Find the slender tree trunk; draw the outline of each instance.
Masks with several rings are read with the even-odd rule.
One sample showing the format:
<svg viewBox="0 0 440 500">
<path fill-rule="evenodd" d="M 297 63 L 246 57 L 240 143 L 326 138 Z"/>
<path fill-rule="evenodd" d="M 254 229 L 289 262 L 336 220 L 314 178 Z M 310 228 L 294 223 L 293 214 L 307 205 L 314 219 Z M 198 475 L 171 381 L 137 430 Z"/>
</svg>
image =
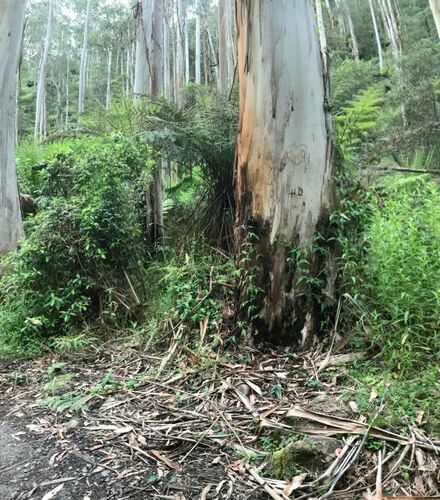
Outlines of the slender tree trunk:
<svg viewBox="0 0 440 500">
<path fill-rule="evenodd" d="M 232 4 L 231 0 L 227 0 L 226 10 L 227 32 L 227 47 L 228 45 L 227 53 L 228 75 L 228 87 L 231 88 L 233 84 L 235 70 L 236 60 L 235 39 L 234 41 L 233 27 L 232 29 L 233 24 L 232 19 L 233 15 Z"/>
<path fill-rule="evenodd" d="M 106 98 L 105 105 L 107 111 L 110 108 L 111 98 L 111 81 L 112 59 L 112 48 L 109 48 L 108 53 L 107 75 L 106 94 Z"/>
<path fill-rule="evenodd" d="M 171 94 L 170 73 L 171 69 L 170 62 L 170 26 L 169 22 L 171 10 L 168 0 L 165 4 L 165 9 L 163 19 L 163 74 L 164 96 L 167 100 L 171 100 Z"/>
<path fill-rule="evenodd" d="M 331 0 L 325 0 L 326 7 L 328 12 L 331 24 L 333 29 L 335 28 L 334 18 L 333 11 L 330 1 Z M 316 1 L 321 1 L 319 0 L 318 0 Z"/>
<path fill-rule="evenodd" d="M 240 121 L 236 160 L 236 198 L 237 214 L 236 237 L 240 266 L 244 274 L 238 290 L 242 303 L 248 298 L 245 310 L 254 309 L 253 320 L 258 332 L 283 341 L 307 344 L 313 339 L 319 323 L 319 309 L 313 298 L 313 283 L 317 278 L 320 267 L 320 256 L 311 254 L 307 265 L 298 263 L 312 245 L 318 232 L 325 233 L 333 206 L 331 121 L 325 107 L 328 79 L 323 68 L 312 3 L 307 1 L 282 2 L 237 0 L 238 66 L 240 97 Z M 252 291 L 247 295 L 249 275 L 253 276 Z M 255 290 L 260 291 L 255 299 L 251 299 Z"/>
<path fill-rule="evenodd" d="M 151 32 L 152 0 L 139 0 L 136 7 L 135 17 L 136 21 L 136 50 L 135 69 L 134 86 L 133 91 L 135 99 L 138 100 L 150 93 L 151 89 L 151 71 L 149 57 L 149 42 L 151 39 Z"/>
<path fill-rule="evenodd" d="M 201 84 L 201 29 L 200 8 L 197 3 L 196 22 L 195 45 L 195 84 Z"/>
<path fill-rule="evenodd" d="M 369 0 L 369 3 L 372 20 L 374 29 L 375 36 L 378 52 L 379 61 L 379 65 L 381 73 L 382 73 L 384 69 L 384 65 L 382 48 L 380 36 L 374 8 L 373 0 Z"/>
<path fill-rule="evenodd" d="M 317 25 L 318 29 L 321 53 L 323 63 L 325 72 L 328 73 L 329 69 L 329 53 L 325 29 L 323 14 L 321 1 L 317 0 L 315 4 L 316 12 Z"/>
<path fill-rule="evenodd" d="M 90 15 L 90 6 L 91 0 L 87 0 L 86 15 L 83 38 L 83 42 L 80 65 L 79 84 L 79 88 L 78 111 L 80 114 L 84 112 L 86 81 L 87 66 L 88 46 L 89 25 Z"/>
<path fill-rule="evenodd" d="M 344 5 L 341 3 L 345 1 L 343 0 L 335 0 L 337 19 L 338 31 L 341 36 L 346 35 L 347 31 L 347 30 L 344 17 Z"/>
<path fill-rule="evenodd" d="M 177 17 L 176 40 L 176 61 L 175 70 L 176 98 L 177 102 L 181 102 L 181 90 L 185 83 L 185 62 L 186 58 L 185 41 L 185 13 L 183 5 L 183 0 L 177 0 Z"/>
<path fill-rule="evenodd" d="M 36 110 L 34 132 L 34 140 L 36 141 L 41 140 L 44 136 L 45 123 L 44 121 L 45 117 L 44 112 L 46 93 L 46 79 L 47 65 L 50 47 L 52 26 L 53 10 L 53 0 L 49 0 L 49 5 L 47 27 L 42 58 L 40 63 L 38 80 L 37 85 Z"/>
<path fill-rule="evenodd" d="M 163 23 L 164 15 L 164 0 L 153 0 L 152 25 L 151 60 L 151 91 L 152 97 L 158 98 L 163 96 L 164 90 L 164 27 Z M 162 160 L 159 160 L 155 169 L 153 182 L 150 188 L 150 192 L 152 215 L 152 241 L 156 243 L 162 239 L 164 226 L 163 209 Z"/>
<path fill-rule="evenodd" d="M 440 38 L 440 0 L 429 0 L 431 10 L 433 15 L 437 30 L 439 38 Z"/>
<path fill-rule="evenodd" d="M 69 124 L 69 111 L 70 101 L 69 103 L 70 97 L 69 91 L 70 79 L 70 57 L 67 57 L 66 81 L 65 92 L 65 126 L 66 130 Z"/>
<path fill-rule="evenodd" d="M 212 64 L 214 68 L 215 81 L 219 84 L 220 77 L 219 68 L 219 64 L 214 45 L 211 33 L 209 29 L 207 20 L 205 18 L 207 36 L 210 52 L 211 57 L 210 58 Z"/>
<path fill-rule="evenodd" d="M 26 0 L 0 0 L 0 130 L 0 256 L 16 249 L 22 236 L 23 230 L 16 173 L 15 158 L 16 95 L 17 89 L 17 70 L 21 51 L 25 14 Z"/>
<path fill-rule="evenodd" d="M 349 32 L 350 34 L 352 54 L 354 59 L 358 62 L 360 59 L 359 48 L 357 38 L 355 31 L 350 9 L 346 1 L 347 0 L 343 0 L 343 5 L 345 12 L 347 20 Z"/>
<path fill-rule="evenodd" d="M 189 47 L 189 41 L 188 22 L 186 18 L 185 19 L 185 39 L 184 43 L 185 53 L 185 83 L 189 83 L 190 79 L 190 68 Z"/>
<path fill-rule="evenodd" d="M 393 4 L 392 6 L 391 0 L 387 0 L 387 6 L 388 14 L 390 18 L 391 26 L 394 33 L 395 38 L 397 42 L 399 53 L 401 53 L 401 47 L 400 30 L 398 22 L 395 14 Z"/>
<path fill-rule="evenodd" d="M 228 45 L 227 6 L 228 0 L 219 0 L 218 5 L 218 25 L 219 53 L 219 76 L 218 85 L 221 92 L 228 92 Z"/>
</svg>

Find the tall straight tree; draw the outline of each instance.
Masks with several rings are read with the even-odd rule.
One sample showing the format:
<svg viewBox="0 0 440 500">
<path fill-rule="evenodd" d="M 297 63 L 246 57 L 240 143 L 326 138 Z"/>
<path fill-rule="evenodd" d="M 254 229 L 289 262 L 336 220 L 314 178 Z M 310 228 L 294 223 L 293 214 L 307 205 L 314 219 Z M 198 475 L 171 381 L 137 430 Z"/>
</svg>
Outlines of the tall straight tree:
<svg viewBox="0 0 440 500">
<path fill-rule="evenodd" d="M 152 5 L 152 0 L 138 0 L 135 13 L 136 25 L 136 45 L 135 68 L 134 85 L 133 92 L 135 99 L 139 99 L 143 96 L 150 93 L 151 89 L 151 73 L 149 61 L 149 42 L 151 39 L 151 27 Z"/>
<path fill-rule="evenodd" d="M 17 85 L 17 69 L 21 51 L 25 14 L 26 0 L 0 0 L 0 134 L 0 256 L 16 249 L 23 232 L 15 163 L 14 159 L 15 151 L 16 99 Z"/>
<path fill-rule="evenodd" d="M 440 0 L 429 0 L 431 10 L 433 15 L 437 30 L 439 38 L 440 38 Z"/>
<path fill-rule="evenodd" d="M 48 17 L 47 26 L 42 58 L 40 63 L 38 80 L 37 85 L 36 108 L 35 118 L 34 137 L 35 141 L 42 139 L 44 137 L 46 130 L 45 117 L 46 119 L 46 80 L 47 66 L 51 40 L 52 23 L 53 15 L 53 0 L 49 0 L 48 11 Z"/>
<path fill-rule="evenodd" d="M 196 20 L 195 43 L 195 84 L 201 84 L 201 19 L 200 6 L 197 0 L 196 7 Z"/>
<path fill-rule="evenodd" d="M 157 98 L 162 97 L 164 93 L 164 60 L 163 56 L 164 50 L 164 29 L 163 20 L 165 12 L 165 0 L 153 0 L 152 12 L 151 23 L 152 21 L 151 38 L 151 59 L 150 63 L 151 71 L 151 93 L 152 97 Z M 152 214 L 151 227 L 151 235 L 153 243 L 162 239 L 164 225 L 163 208 L 162 168 L 159 160 L 158 164 L 155 168 L 153 182 L 150 188 L 151 210 Z"/>
<path fill-rule="evenodd" d="M 218 83 L 220 91 L 225 92 L 228 90 L 228 16 L 227 12 L 228 6 L 228 0 L 219 0 L 218 5 L 218 27 L 219 49 L 219 78 Z"/>
<path fill-rule="evenodd" d="M 351 49 L 353 58 L 357 61 L 361 60 L 360 59 L 359 47 L 352 17 L 349 4 L 348 5 L 347 0 L 342 0 L 342 6 L 346 16 L 350 35 L 351 45 Z"/>
<path fill-rule="evenodd" d="M 111 82 L 112 60 L 112 48 L 110 47 L 108 51 L 107 75 L 106 92 L 106 97 L 105 106 L 107 110 L 109 109 L 111 101 Z"/>
<path fill-rule="evenodd" d="M 91 0 L 87 0 L 86 12 L 86 16 L 83 35 L 83 43 L 80 63 L 79 86 L 78 110 L 79 114 L 84 112 L 85 99 L 86 81 L 88 50 L 89 25 L 90 17 L 90 8 Z"/>
<path fill-rule="evenodd" d="M 176 5 L 177 16 L 176 37 L 176 54 L 175 73 L 174 77 L 175 81 L 175 93 L 177 102 L 181 102 L 181 90 L 185 84 L 186 72 L 185 68 L 186 56 L 185 34 L 186 16 L 186 9 L 185 11 L 183 0 L 177 0 Z"/>
<path fill-rule="evenodd" d="M 383 72 L 384 68 L 384 63 L 383 56 L 382 47 L 379 30 L 374 7 L 373 0 L 368 0 L 370 9 L 375 36 L 378 53 L 379 61 L 379 67 L 381 72 Z"/>
<path fill-rule="evenodd" d="M 240 120 L 237 144 L 235 177 L 236 181 L 235 192 L 237 212 L 236 240 L 239 257 L 244 250 L 246 258 L 239 258 L 240 266 L 253 272 L 252 290 L 260 290 L 254 305 L 257 311 L 254 321 L 259 332 L 281 339 L 307 344 L 313 339 L 319 320 L 319 313 L 310 288 L 321 264 L 319 255 L 311 254 L 307 264 L 298 265 L 295 258 L 311 247 L 317 234 L 325 233 L 334 203 L 333 182 L 333 156 L 331 120 L 327 110 L 328 76 L 322 63 L 312 2 L 304 0 L 287 2 L 237 0 L 238 64 L 240 102 Z M 245 279 L 237 288 L 241 303 L 247 295 L 248 283 Z"/>
</svg>

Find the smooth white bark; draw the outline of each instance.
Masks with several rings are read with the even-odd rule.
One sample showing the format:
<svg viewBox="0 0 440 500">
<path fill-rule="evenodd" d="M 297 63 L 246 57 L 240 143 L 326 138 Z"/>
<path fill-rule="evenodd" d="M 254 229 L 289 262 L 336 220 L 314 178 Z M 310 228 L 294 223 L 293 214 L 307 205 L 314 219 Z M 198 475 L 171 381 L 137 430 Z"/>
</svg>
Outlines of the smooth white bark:
<svg viewBox="0 0 440 500">
<path fill-rule="evenodd" d="M 318 29 L 321 53 L 322 59 L 326 73 L 329 68 L 329 53 L 325 29 L 323 14 L 321 1 L 317 0 L 315 4 L 316 12 L 317 25 Z"/>
<path fill-rule="evenodd" d="M 374 8 L 373 0 L 369 0 L 369 4 L 373 25 L 375 36 L 378 53 L 380 71 L 383 72 L 384 66 L 382 47 L 376 16 Z"/>
<path fill-rule="evenodd" d="M 53 15 L 53 0 L 49 0 L 48 11 L 48 17 L 47 26 L 42 58 L 40 62 L 39 73 L 37 85 L 36 107 L 34 133 L 34 140 L 37 141 L 43 139 L 45 132 L 45 116 L 44 112 L 46 95 L 46 80 L 47 66 L 51 40 L 52 23 Z"/>
<path fill-rule="evenodd" d="M 190 69 L 189 48 L 189 40 L 188 23 L 186 17 L 185 19 L 185 37 L 184 41 L 185 53 L 185 83 L 189 83 L 190 79 Z"/>
<path fill-rule="evenodd" d="M 431 10 L 433 15 L 437 30 L 439 38 L 440 38 L 440 0 L 429 0 Z"/>
<path fill-rule="evenodd" d="M 151 92 L 151 73 L 149 57 L 149 43 L 151 40 L 151 28 L 152 6 L 152 0 L 139 0 L 136 7 L 136 50 L 135 67 L 134 86 L 133 91 L 135 99 L 139 99 Z"/>
<path fill-rule="evenodd" d="M 83 42 L 80 65 L 79 84 L 79 88 L 78 111 L 80 114 L 84 112 L 85 99 L 86 81 L 87 66 L 88 48 L 89 27 L 90 15 L 90 6 L 91 0 L 87 0 L 86 15 L 83 38 Z"/>
<path fill-rule="evenodd" d="M 302 247 L 312 244 L 317 231 L 325 225 L 334 204 L 332 176 L 332 142 L 331 121 L 325 105 L 328 94 L 328 79 L 323 68 L 312 2 L 304 1 L 275 2 L 271 0 L 248 1 L 237 0 L 238 40 L 238 66 L 240 97 L 240 123 L 237 144 L 236 174 L 237 232 L 249 224 L 258 236 L 257 250 L 265 297 L 259 317 L 268 333 L 295 335 L 302 330 L 305 341 L 313 330 L 313 309 L 300 300 L 300 286 L 288 263 L 288 245 Z"/>
<path fill-rule="evenodd" d="M 23 232 L 22 222 L 17 182 L 16 169 L 14 157 L 15 153 L 16 96 L 17 88 L 16 81 L 17 69 L 20 56 L 25 14 L 26 0 L 0 0 L 0 134 L 0 256 L 16 249 Z"/>
<path fill-rule="evenodd" d="M 164 0 L 153 0 L 153 6 L 151 22 L 152 22 L 150 49 L 151 84 L 151 95 L 154 97 L 159 97 L 163 96 L 164 90 L 164 27 L 163 23 L 164 15 Z"/>
<path fill-rule="evenodd" d="M 355 31 L 350 9 L 346 1 L 347 0 L 343 0 L 343 3 L 346 16 L 350 35 L 352 52 L 353 57 L 356 61 L 360 61 L 359 47 Z"/>
<path fill-rule="evenodd" d="M 197 9 L 196 16 L 196 22 L 195 45 L 195 84 L 201 84 L 201 24 L 200 13 Z"/>
<path fill-rule="evenodd" d="M 108 55 L 107 74 L 106 95 L 106 99 L 105 106 L 107 110 L 110 108 L 111 98 L 111 82 L 112 60 L 112 50 L 111 47 L 108 51 Z"/>
<path fill-rule="evenodd" d="M 226 92 L 228 89 L 228 45 L 227 6 L 228 0 L 218 0 L 218 32 L 219 46 L 218 50 L 219 56 L 218 55 L 219 67 L 219 77 L 218 84 L 220 92 Z"/>
<path fill-rule="evenodd" d="M 171 67 L 170 60 L 171 62 L 170 51 L 170 26 L 171 8 L 170 4 L 168 0 L 166 0 L 165 4 L 165 8 L 163 20 L 163 78 L 164 96 L 167 100 L 171 100 L 171 74 L 170 76 Z"/>
<path fill-rule="evenodd" d="M 176 6 L 177 12 L 176 41 L 176 52 L 175 75 L 175 93 L 177 102 L 181 102 L 181 90 L 185 83 L 185 62 L 186 58 L 185 43 L 185 12 L 182 0 L 177 0 Z"/>
</svg>

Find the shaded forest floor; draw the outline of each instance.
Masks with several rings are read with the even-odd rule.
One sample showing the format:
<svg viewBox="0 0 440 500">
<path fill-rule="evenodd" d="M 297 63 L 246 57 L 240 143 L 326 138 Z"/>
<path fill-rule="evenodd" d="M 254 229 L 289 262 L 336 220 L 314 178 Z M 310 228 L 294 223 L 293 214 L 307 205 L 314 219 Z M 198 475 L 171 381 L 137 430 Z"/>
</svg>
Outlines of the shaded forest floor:
<svg viewBox="0 0 440 500">
<path fill-rule="evenodd" d="M 353 354 L 328 357 L 320 352 L 295 354 L 285 351 L 258 351 L 251 347 L 213 359 L 199 359 L 196 355 L 178 356 L 178 347 L 172 343 L 163 357 L 150 356 L 130 346 L 110 347 L 55 357 L 49 355 L 33 361 L 1 361 L 0 366 L 0 496 L 1 500 L 60 499 L 84 500 L 137 499 L 210 499 L 311 498 L 372 498 L 377 485 L 382 486 L 384 494 L 431 496 L 438 494 L 440 442 L 427 437 L 417 426 L 386 430 L 366 424 L 351 397 L 344 364 Z M 278 449 L 291 450 L 278 456 L 278 463 L 270 456 Z M 378 415 L 384 410 L 384 401 L 378 401 Z M 285 474 L 288 481 L 273 478 Z"/>
</svg>

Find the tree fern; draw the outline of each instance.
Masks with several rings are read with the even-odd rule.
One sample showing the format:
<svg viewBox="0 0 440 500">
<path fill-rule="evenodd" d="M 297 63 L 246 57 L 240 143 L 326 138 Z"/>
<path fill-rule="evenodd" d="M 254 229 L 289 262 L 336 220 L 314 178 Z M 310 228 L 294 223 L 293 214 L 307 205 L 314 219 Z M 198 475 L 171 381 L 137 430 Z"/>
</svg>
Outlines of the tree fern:
<svg viewBox="0 0 440 500">
<path fill-rule="evenodd" d="M 346 106 L 342 107 L 342 113 L 335 117 L 337 142 L 344 157 L 346 159 L 359 150 L 363 143 L 368 141 L 369 137 L 377 124 L 383 99 L 383 92 L 381 87 L 374 85 L 363 91 L 357 96 L 353 100 L 347 101 Z"/>
</svg>

